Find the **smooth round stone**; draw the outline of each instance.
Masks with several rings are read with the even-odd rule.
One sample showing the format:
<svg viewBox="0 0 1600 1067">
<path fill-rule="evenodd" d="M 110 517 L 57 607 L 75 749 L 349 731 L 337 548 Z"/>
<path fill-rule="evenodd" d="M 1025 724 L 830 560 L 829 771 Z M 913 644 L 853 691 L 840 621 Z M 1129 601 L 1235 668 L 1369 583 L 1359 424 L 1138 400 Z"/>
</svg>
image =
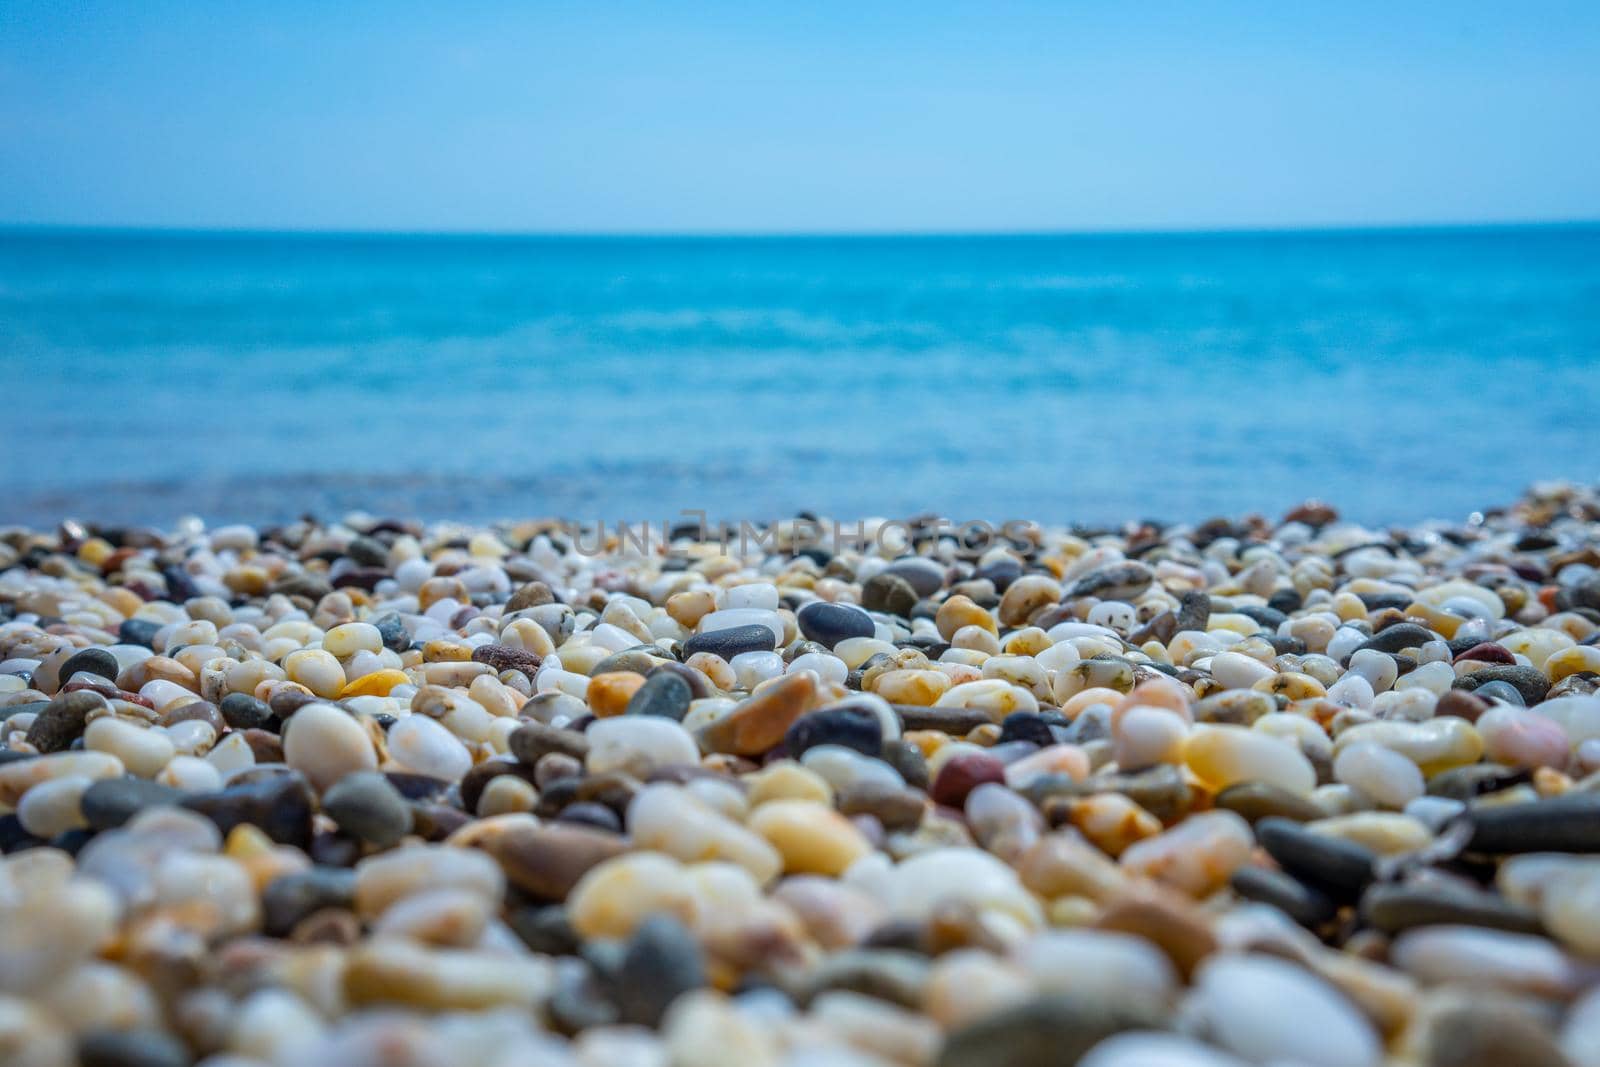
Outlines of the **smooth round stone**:
<svg viewBox="0 0 1600 1067">
<path fill-rule="evenodd" d="M 0 764 L 0 803 L 14 807 L 20 802 L 24 794 L 41 783 L 65 777 L 80 776 L 96 779 L 119 777 L 125 771 L 119 759 L 105 753 L 79 751 L 70 751 Z"/>
<path fill-rule="evenodd" d="M 49 754 L 66 750 L 83 734 L 89 713 L 105 707 L 107 701 L 98 694 L 87 690 L 59 694 L 52 698 L 28 728 L 26 740 L 37 752 Z"/>
<path fill-rule="evenodd" d="M 872 852 L 871 844 L 850 821 L 830 808 L 809 801 L 782 799 L 762 804 L 748 818 L 749 829 L 760 835 L 781 857 L 783 871 L 790 874 L 818 874 L 839 876 L 855 861 Z"/>
<path fill-rule="evenodd" d="M 533 897 L 552 900 L 564 900 L 584 874 L 598 865 L 627 851 L 630 842 L 617 834 L 567 822 L 539 824 L 530 820 L 506 824 L 479 843 L 500 865 L 510 883 Z M 564 815 L 580 805 L 568 805 Z"/>
<path fill-rule="evenodd" d="M 884 734 L 880 717 L 868 708 L 845 704 L 805 713 L 795 720 L 784 735 L 783 743 L 785 751 L 793 758 L 800 758 L 807 751 L 820 745 L 838 745 L 876 758 L 883 750 Z"/>
<path fill-rule="evenodd" d="M 1326 811 L 1307 797 L 1264 783 L 1255 782 L 1230 786 L 1217 795 L 1214 802 L 1216 807 L 1236 812 L 1254 824 L 1264 818 L 1277 816 L 1299 822 L 1309 822 L 1325 817 Z"/>
<path fill-rule="evenodd" d="M 88 648 L 75 653 L 60 665 L 57 676 L 63 685 L 81 672 L 98 676 L 114 683 L 121 671 L 121 666 L 114 654 L 104 648 Z"/>
<path fill-rule="evenodd" d="M 706 961 L 699 944 L 682 922 L 669 915 L 655 915 L 640 923 L 625 947 L 616 975 L 616 1000 L 623 1022 L 645 1026 L 658 1026 L 667 1010 L 678 997 L 708 984 Z"/>
<path fill-rule="evenodd" d="M 1478 690 L 1493 682 L 1506 682 L 1515 689 L 1524 705 L 1531 706 L 1543 701 L 1553 682 L 1535 667 L 1520 665 L 1495 665 L 1478 670 L 1457 679 L 1455 687 L 1470 692 Z"/>
<path fill-rule="evenodd" d="M 1361 917 L 1367 925 L 1391 935 L 1416 927 L 1438 925 L 1464 925 L 1535 934 L 1542 932 L 1538 913 L 1507 902 L 1492 894 L 1476 892 L 1455 887 L 1422 885 L 1374 885 L 1367 890 L 1361 901 Z"/>
<path fill-rule="evenodd" d="M 412 829 L 412 811 L 406 800 L 384 775 L 374 772 L 360 772 L 344 777 L 323 795 L 321 808 L 339 827 L 342 832 L 378 847 L 387 847 L 396 843 Z"/>
<path fill-rule="evenodd" d="M 109 753 L 120 759 L 129 773 L 144 778 L 154 778 L 174 758 L 177 750 L 169 734 L 159 729 L 139 725 L 111 716 L 104 716 L 90 723 L 84 733 L 84 747 L 89 750 Z"/>
<path fill-rule="evenodd" d="M 605 861 L 587 872 L 574 887 L 567 901 L 567 911 L 576 932 L 586 938 L 624 938 L 630 936 L 648 916 L 665 913 L 686 924 L 693 923 L 696 910 L 695 884 L 678 861 L 656 852 L 634 852 Z"/>
<path fill-rule="evenodd" d="M 1511 1063 L 1521 1067 L 1573 1067 L 1541 1020 L 1506 1006 L 1490 1004 L 1470 1004 L 1433 1013 L 1427 1021 L 1425 1043 L 1427 1051 L 1423 1067 L 1502 1067 Z"/>
<path fill-rule="evenodd" d="M 1259 731 L 1235 726 L 1210 725 L 1195 728 L 1184 745 L 1184 758 L 1189 767 L 1214 790 L 1220 791 L 1234 785 L 1249 782 L 1265 783 L 1299 795 L 1308 795 L 1317 784 L 1316 773 L 1310 762 L 1295 746 Z"/>
<path fill-rule="evenodd" d="M 806 638 L 832 649 L 841 641 L 851 638 L 871 638 L 875 632 L 875 625 L 867 612 L 853 605 L 815 601 L 802 606 L 796 614 L 797 625 Z"/>
<path fill-rule="evenodd" d="M 1259 843 L 1286 872 L 1337 899 L 1353 899 L 1361 894 L 1373 880 L 1375 856 L 1372 851 L 1346 840 L 1316 833 L 1301 824 L 1287 819 L 1272 817 L 1257 822 L 1255 832 Z"/>
<path fill-rule="evenodd" d="M 819 776 L 838 794 L 869 787 L 876 787 L 886 791 L 897 791 L 907 785 L 904 777 L 893 767 L 881 759 L 866 756 L 852 749 L 837 745 L 817 745 L 807 750 L 801 758 L 802 767 Z"/>
<path fill-rule="evenodd" d="M 1548 716 L 1532 711 L 1506 706 L 1497 706 L 1485 712 L 1475 724 L 1483 740 L 1487 759 L 1510 766 L 1532 769 L 1543 767 L 1561 768 L 1566 766 L 1571 748 L 1569 738 L 1559 722 Z"/>
<path fill-rule="evenodd" d="M 243 823 L 262 829 L 273 841 L 305 849 L 311 846 L 315 796 L 307 780 L 298 773 L 282 773 L 256 781 L 241 783 L 213 793 L 184 796 L 181 801 L 182 807 L 207 816 L 224 835 Z"/>
<path fill-rule="evenodd" d="M 1334 762 L 1334 773 L 1337 781 L 1350 786 L 1384 807 L 1400 809 L 1425 793 L 1425 784 L 1421 771 L 1406 756 L 1369 742 L 1350 745 L 1340 752 Z"/>
<path fill-rule="evenodd" d="M 901 576 L 884 572 L 867 580 L 862 586 L 861 605 L 865 610 L 897 616 L 903 619 L 909 618 L 918 601 L 918 594 L 915 588 Z"/>
<path fill-rule="evenodd" d="M 1535 802 L 1474 807 L 1469 811 L 1474 833 L 1467 847 L 1472 851 L 1495 854 L 1512 854 L 1542 852 L 1600 853 L 1600 793 L 1565 795 Z"/>
<path fill-rule="evenodd" d="M 1120 865 L 1128 872 L 1152 878 L 1196 897 L 1208 895 L 1228 882 L 1235 870 L 1247 861 L 1254 843 L 1249 824 L 1241 817 L 1230 811 L 1211 811 L 1192 816 L 1164 832 L 1132 844 L 1120 856 Z"/>
<path fill-rule="evenodd" d="M 651 716 L 621 716 L 595 721 L 584 734 L 589 744 L 584 766 L 592 776 L 618 770 L 644 780 L 656 769 L 674 766 L 693 766 L 699 764 L 700 752 L 694 740 L 682 726 L 670 719 Z"/>
<path fill-rule="evenodd" d="M 388 732 L 388 751 L 391 758 L 405 769 L 446 781 L 457 781 L 472 768 L 472 755 L 461 741 L 439 722 L 421 714 L 413 714 L 396 723 Z"/>
<path fill-rule="evenodd" d="M 929 793 L 936 803 L 957 808 L 962 807 L 973 790 L 986 783 L 1005 783 L 1007 766 L 994 756 L 981 752 L 959 754 L 945 761 L 935 777 Z"/>
<path fill-rule="evenodd" d="M 152 1029 L 121 1030 L 115 1029 L 98 1029 L 81 1035 L 78 1039 L 77 1052 L 78 1067 L 186 1067 L 191 1061 L 188 1051 L 181 1041 L 164 1031 Z"/>
<path fill-rule="evenodd" d="M 817 684 L 810 674 L 787 675 L 766 686 L 726 714 L 697 731 L 699 743 L 707 751 L 749 756 L 759 755 L 781 744 L 790 726 L 814 705 L 817 694 Z"/>
<path fill-rule="evenodd" d="M 684 678 L 670 671 L 661 671 L 647 676 L 644 683 L 631 696 L 625 708 L 624 715 L 642 715 L 659 717 L 681 722 L 687 713 L 694 696 L 692 688 Z"/>
<path fill-rule="evenodd" d="M 384 644 L 383 635 L 376 626 L 361 622 L 351 622 L 334 627 L 325 633 L 322 642 L 322 649 L 341 660 L 349 657 L 360 651 L 376 653 L 382 651 Z"/>
<path fill-rule="evenodd" d="M 1254 1063 L 1291 1062 L 1312 1067 L 1376 1067 L 1384 1061 L 1381 1042 L 1370 1022 L 1338 991 L 1297 964 L 1269 956 L 1217 956 L 1202 966 L 1197 975 L 1193 1008 L 1216 1043 Z"/>
<path fill-rule="evenodd" d="M 1282 872 L 1255 866 L 1244 866 L 1235 871 L 1229 885 L 1240 897 L 1270 905 L 1283 912 L 1300 925 L 1314 929 L 1331 920 L 1337 913 L 1338 905 L 1325 894 Z"/>
<path fill-rule="evenodd" d="M 265 703 L 246 693 L 230 693 L 223 697 L 219 705 L 219 710 L 224 720 L 229 727 L 236 730 L 257 729 L 265 727 L 272 719 L 272 710 Z"/>
<path fill-rule="evenodd" d="M 308 916 L 323 909 L 349 909 L 354 907 L 356 880 L 356 872 L 349 869 L 318 865 L 281 875 L 270 882 L 261 891 L 262 920 L 264 932 L 273 937 L 287 937 L 300 922 Z"/>
<path fill-rule="evenodd" d="M 1087 929 L 1046 931 L 1033 935 L 1013 950 L 1013 958 L 1040 992 L 1107 997 L 1120 1001 L 1151 1004 L 1164 1004 L 1175 994 L 1179 979 L 1168 957 L 1149 940 L 1125 933 Z"/>
<path fill-rule="evenodd" d="M 1153 1005 L 1121 1003 L 1097 996 L 1042 996 L 987 1013 L 949 1033 L 935 1067 L 1055 1067 L 1083 1062 L 1083 1057 L 1104 1040 L 1126 1031 L 1159 1029 L 1163 1025 L 1161 1012 Z"/>
<path fill-rule="evenodd" d="M 23 828 L 35 836 L 47 840 L 65 832 L 86 826 L 87 822 L 81 810 L 81 799 L 85 791 L 93 784 L 93 780 L 85 776 L 72 775 L 57 778 L 37 784 L 24 795 L 17 809 L 17 814 Z"/>
<path fill-rule="evenodd" d="M 1542 937 L 1467 926 L 1439 925 L 1413 929 L 1396 938 L 1389 953 L 1392 964 L 1426 985 L 1452 985 L 1507 990 L 1561 998 L 1569 997 L 1583 981 L 1573 962 L 1557 945 Z"/>
<path fill-rule="evenodd" d="M 1043 915 L 1037 900 L 1023 887 L 1015 870 L 994 856 L 972 848 L 938 848 L 912 855 L 888 872 L 882 887 L 884 899 L 892 914 L 903 919 L 925 920 L 941 905 L 968 906 L 980 913 L 992 912 L 1029 931 L 1043 926 Z"/>
<path fill-rule="evenodd" d="M 176 804 L 184 795 L 180 791 L 147 779 L 125 777 L 99 780 L 85 790 L 80 800 L 80 807 L 88 827 L 97 830 L 108 830 L 122 826 L 142 810 L 151 807 Z"/>
<path fill-rule="evenodd" d="M 743 866 L 758 883 L 766 884 L 784 868 L 784 859 L 763 837 L 739 824 L 681 787 L 662 783 L 647 786 L 634 795 L 628 806 L 626 822 L 629 832 L 638 847 L 657 850 L 685 862 L 724 860 Z"/>
<path fill-rule="evenodd" d="M 313 703 L 300 708 L 286 725 L 283 742 L 284 759 L 289 766 L 301 772 L 319 793 L 325 790 L 347 774 L 377 768 L 377 757 L 366 731 L 350 714 L 332 705 Z"/>
<path fill-rule="evenodd" d="M 718 656 L 725 660 L 731 660 L 739 654 L 755 651 L 772 651 L 781 639 L 781 632 L 776 638 L 772 627 L 763 623 L 753 623 L 702 632 L 688 639 L 682 647 L 685 659 L 702 652 Z"/>
<path fill-rule="evenodd" d="M 505 879 L 500 868 L 492 858 L 476 850 L 439 845 L 414 845 L 369 857 L 357 863 L 354 899 L 357 912 L 365 918 L 376 918 L 398 901 L 422 891 L 445 888 L 462 889 L 476 894 L 496 908 L 500 905 L 505 889 Z"/>
<path fill-rule="evenodd" d="M 329 699 L 337 698 L 347 681 L 343 668 L 332 654 L 320 649 L 304 649 L 291 653 L 283 661 L 283 666 L 289 680 L 303 685 L 318 697 Z"/>
</svg>

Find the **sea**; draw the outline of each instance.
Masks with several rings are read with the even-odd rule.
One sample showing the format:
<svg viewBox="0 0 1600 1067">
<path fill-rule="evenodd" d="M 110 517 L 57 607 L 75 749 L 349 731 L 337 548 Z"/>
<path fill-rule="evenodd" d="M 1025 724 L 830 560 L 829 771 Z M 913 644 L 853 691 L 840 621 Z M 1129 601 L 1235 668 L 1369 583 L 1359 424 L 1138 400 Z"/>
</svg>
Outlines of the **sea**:
<svg viewBox="0 0 1600 1067">
<path fill-rule="evenodd" d="M 52 525 L 62 518 L 165 525 L 189 514 L 214 522 L 373 515 L 475 520 L 553 516 L 592 523 L 663 523 L 686 513 L 753 523 L 807 512 L 844 519 L 936 514 L 954 521 L 1192 521 L 1256 511 L 1273 516 L 1312 496 L 1372 524 L 1452 519 L 1510 501 L 1536 480 L 1600 478 L 1600 225 L 1385 230 L 900 237 L 572 237 L 0 229 L 0 524 Z"/>
</svg>

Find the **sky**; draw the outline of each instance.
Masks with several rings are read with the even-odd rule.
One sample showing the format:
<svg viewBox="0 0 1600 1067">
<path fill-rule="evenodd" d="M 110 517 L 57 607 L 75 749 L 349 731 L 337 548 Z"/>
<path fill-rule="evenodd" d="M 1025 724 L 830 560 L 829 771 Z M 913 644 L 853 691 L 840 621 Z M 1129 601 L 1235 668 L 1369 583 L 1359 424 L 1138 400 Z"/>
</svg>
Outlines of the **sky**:
<svg viewBox="0 0 1600 1067">
<path fill-rule="evenodd" d="M 1600 219 L 1600 3 L 1580 2 L 1316 3 L 1153 2 L 943 3 L 927 0 L 651 3 L 306 3 L 0 2 L 0 224 L 422 231 L 700 233 L 1043 231 L 1461 223 Z"/>
</svg>

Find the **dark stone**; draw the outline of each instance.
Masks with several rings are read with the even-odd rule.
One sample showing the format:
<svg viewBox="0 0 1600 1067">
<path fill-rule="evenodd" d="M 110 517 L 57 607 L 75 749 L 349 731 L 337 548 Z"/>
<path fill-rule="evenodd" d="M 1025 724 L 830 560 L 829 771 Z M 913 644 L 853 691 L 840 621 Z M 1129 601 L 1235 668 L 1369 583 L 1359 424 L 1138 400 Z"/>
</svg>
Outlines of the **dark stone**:
<svg viewBox="0 0 1600 1067">
<path fill-rule="evenodd" d="M 681 722 L 687 713 L 694 695 L 689 683 L 673 671 L 647 675 L 645 682 L 630 698 L 625 710 L 626 715 L 644 715 L 662 717 Z"/>
<path fill-rule="evenodd" d="M 1407 622 L 1401 622 L 1383 629 L 1357 647 L 1356 651 L 1370 649 L 1388 653 L 1395 653 L 1409 647 L 1419 647 L 1425 643 L 1439 639 L 1439 635 L 1419 624 Z"/>
<path fill-rule="evenodd" d="M 118 643 L 140 646 L 153 649 L 153 642 L 163 625 L 152 620 L 135 618 L 123 621 L 118 630 Z"/>
<path fill-rule="evenodd" d="M 683 649 L 685 659 L 700 652 L 707 652 L 728 660 L 741 653 L 755 651 L 773 651 L 776 641 L 773 631 L 763 624 L 749 624 L 694 635 L 685 642 Z"/>
<path fill-rule="evenodd" d="M 1360 912 L 1363 921 L 1369 926 L 1392 935 L 1417 927 L 1432 925 L 1468 925 L 1529 934 L 1542 934 L 1542 925 L 1536 913 L 1508 902 L 1496 895 L 1452 886 L 1392 884 L 1371 886 L 1362 898 Z"/>
<path fill-rule="evenodd" d="M 1536 705 L 1545 698 L 1552 684 L 1549 678 L 1536 668 L 1522 665 L 1498 665 L 1484 668 L 1459 678 L 1454 682 L 1453 687 L 1471 692 L 1476 691 L 1492 682 L 1505 682 L 1516 689 L 1526 706 Z"/>
<path fill-rule="evenodd" d="M 977 569 L 973 577 L 991 582 L 996 593 L 1004 594 L 1009 586 L 1023 574 L 1022 564 L 1017 560 L 1009 557 L 1002 557 Z"/>
<path fill-rule="evenodd" d="M 64 686 L 77 673 L 86 672 L 106 679 L 114 683 L 121 670 L 115 656 L 102 648 L 87 648 L 72 655 L 61 665 L 57 675 L 59 684 Z"/>
<path fill-rule="evenodd" d="M 1472 661 L 1485 662 L 1506 665 L 1515 665 L 1517 661 L 1511 652 L 1499 644 L 1492 642 L 1479 642 L 1468 649 L 1454 656 L 1452 662 Z"/>
<path fill-rule="evenodd" d="M 281 737 L 277 734 L 264 729 L 248 728 L 239 731 L 249 745 L 258 765 L 280 764 L 284 760 Z"/>
<path fill-rule="evenodd" d="M 181 802 L 182 806 L 211 818 L 225 837 L 235 826 L 246 823 L 256 826 L 277 842 L 307 849 L 312 841 L 312 818 L 315 807 L 315 795 L 306 780 L 295 771 L 231 786 L 215 793 L 186 795 Z"/>
<path fill-rule="evenodd" d="M 322 809 L 338 826 L 343 833 L 379 848 L 387 847 L 400 841 L 412 828 L 412 812 L 406 800 L 382 773 L 375 772 L 357 772 L 345 776 L 325 792 L 322 798 Z"/>
<path fill-rule="evenodd" d="M 885 572 L 876 575 L 863 584 L 861 596 L 861 605 L 865 610 L 879 612 L 908 619 L 918 600 L 918 594 L 911 584 L 901 577 Z"/>
<path fill-rule="evenodd" d="M 589 672 L 591 676 L 611 672 L 626 671 L 647 676 L 657 666 L 664 662 L 660 649 L 636 647 L 615 653 L 599 661 Z"/>
<path fill-rule="evenodd" d="M 1435 717 L 1458 717 L 1474 723 L 1490 706 L 1489 701 L 1475 694 L 1459 689 L 1450 689 L 1441 695 L 1435 706 Z"/>
<path fill-rule="evenodd" d="M 658 1025 L 669 1006 L 680 996 L 708 984 L 706 962 L 698 942 L 679 920 L 668 914 L 656 914 L 645 918 L 628 941 L 615 977 L 615 1000 L 623 1022 L 653 1027 Z"/>
<path fill-rule="evenodd" d="M 565 729 L 530 720 L 525 722 L 509 735 L 508 746 L 512 754 L 520 761 L 530 766 L 535 766 L 541 757 L 552 752 L 560 753 L 582 761 L 586 758 L 589 748 L 588 741 L 582 733 L 575 730 Z"/>
<path fill-rule="evenodd" d="M 1174 632 L 1193 631 L 1205 631 L 1211 611 L 1211 599 L 1207 593 L 1192 590 L 1181 594 L 1176 615 Z"/>
<path fill-rule="evenodd" d="M 1276 630 L 1283 622 L 1287 621 L 1288 616 L 1282 612 L 1266 606 L 1248 604 L 1235 607 L 1235 613 L 1244 615 L 1252 619 L 1261 625 L 1263 629 Z"/>
<path fill-rule="evenodd" d="M 433 802 L 418 801 L 411 804 L 413 833 L 430 842 L 442 841 L 472 821 L 473 816 L 451 805 Z"/>
<path fill-rule="evenodd" d="M 331 584 L 324 579 L 310 574 L 302 573 L 288 576 L 277 581 L 271 588 L 271 592 L 291 597 L 302 597 L 313 602 L 319 601 L 333 591 Z"/>
<path fill-rule="evenodd" d="M 937 562 L 922 557 L 908 557 L 894 561 L 880 573 L 897 577 L 911 586 L 916 596 L 920 599 L 934 596 L 944 586 L 945 576 L 945 568 Z"/>
<path fill-rule="evenodd" d="M 1068 591 L 1067 599 L 1092 596 L 1105 600 L 1130 600 L 1145 591 L 1155 578 L 1153 572 L 1146 564 L 1130 561 L 1109 565 L 1090 572 L 1077 580 Z"/>
<path fill-rule="evenodd" d="M 1304 884 L 1283 872 L 1255 866 L 1245 866 L 1236 870 L 1230 881 L 1231 889 L 1241 897 L 1276 907 L 1302 926 L 1315 929 L 1330 921 L 1337 912 L 1337 905 L 1323 893 Z"/>
<path fill-rule="evenodd" d="M 1515 854 L 1541 852 L 1600 853 L 1600 793 L 1569 794 L 1534 802 L 1471 808 L 1468 814 L 1473 826 L 1473 834 L 1467 846 L 1469 851 L 1496 854 Z"/>
<path fill-rule="evenodd" d="M 191 576 L 179 566 L 169 566 L 162 569 L 161 573 L 166 585 L 166 598 L 177 605 L 202 596 L 202 592 Z"/>
<path fill-rule="evenodd" d="M 514 591 L 505 606 L 505 613 L 508 614 L 545 604 L 554 603 L 556 599 L 551 588 L 545 583 L 537 580 L 528 582 Z"/>
<path fill-rule="evenodd" d="M 935 1067 L 1071 1067 L 1102 1040 L 1129 1030 L 1164 1029 L 1166 1025 L 1154 1006 L 1120 1003 L 1088 996 L 1044 996 L 998 1010 L 955 1029 L 948 1035 Z"/>
<path fill-rule="evenodd" d="M 647 679 L 662 674 L 673 674 L 689 685 L 693 699 L 703 699 L 715 695 L 704 674 L 679 662 L 669 661 L 654 665 L 646 674 Z"/>
<path fill-rule="evenodd" d="M 188 1050 L 177 1038 L 163 1031 L 147 1029 L 101 1029 L 87 1032 L 79 1036 L 77 1044 L 77 1067 L 187 1067 L 191 1060 Z"/>
<path fill-rule="evenodd" d="M 577 801 L 565 806 L 554 821 L 580 826 L 599 829 L 614 834 L 620 834 L 622 829 L 622 818 L 611 808 L 604 804 L 593 801 Z"/>
<path fill-rule="evenodd" d="M 89 691 L 77 691 L 60 694 L 51 699 L 29 728 L 25 739 L 40 753 L 47 754 L 66 750 L 84 733 L 87 713 L 107 706 L 104 697 Z"/>
<path fill-rule="evenodd" d="M 313 866 L 304 870 L 282 875 L 272 881 L 263 889 L 261 898 L 263 929 L 270 937 L 287 937 L 298 923 L 315 912 L 328 908 L 351 908 L 354 904 L 356 877 L 354 869 L 334 866 Z"/>
<path fill-rule="evenodd" d="M 902 738 L 886 742 L 879 757 L 900 773 L 907 784 L 915 789 L 926 789 L 929 784 L 929 772 L 925 756 L 917 745 Z"/>
<path fill-rule="evenodd" d="M 50 846 L 74 856 L 94 838 L 95 831 L 83 827 L 62 832 L 50 840 Z"/>
<path fill-rule="evenodd" d="M 514 909 L 507 918 L 508 926 L 534 952 L 552 956 L 570 955 L 576 953 L 581 945 L 581 939 L 572 926 L 564 907 L 558 904 L 540 906 L 525 906 Z"/>
<path fill-rule="evenodd" d="M 384 647 L 397 652 L 403 652 L 411 648 L 412 640 L 399 613 L 389 612 L 371 622 L 379 631 Z"/>
<path fill-rule="evenodd" d="M 1026 741 L 1042 747 L 1048 747 L 1056 743 L 1056 738 L 1048 721 L 1037 712 L 1019 711 L 1007 715 L 1001 724 L 1000 744 L 1019 741 Z"/>
<path fill-rule="evenodd" d="M 429 775 L 406 771 L 387 771 L 382 773 L 387 781 L 406 801 L 420 801 L 437 799 L 448 791 L 452 783 Z"/>
<path fill-rule="evenodd" d="M 14 813 L 0 814 L 0 853 L 9 854 L 45 844 L 43 840 L 34 836 L 21 825 L 20 818 Z"/>
<path fill-rule="evenodd" d="M 840 813 L 848 816 L 869 815 L 877 819 L 886 830 L 912 830 L 921 823 L 927 808 L 927 797 L 920 789 L 909 787 L 888 787 L 876 781 L 849 786 L 838 795 L 836 805 Z"/>
<path fill-rule="evenodd" d="M 1473 691 L 1473 695 L 1489 700 L 1520 707 L 1526 706 L 1523 694 L 1509 682 L 1502 680 L 1496 680 L 1483 684 Z"/>
<path fill-rule="evenodd" d="M 986 712 L 976 709 L 949 707 L 930 707 L 911 705 L 892 705 L 901 719 L 903 731 L 934 730 L 961 737 L 975 729 L 992 721 Z"/>
<path fill-rule="evenodd" d="M 883 745 L 882 725 L 877 715 L 868 708 L 843 704 L 806 713 L 795 720 L 784 736 L 784 747 L 790 756 L 797 759 L 808 749 L 821 745 L 839 745 L 875 758 L 880 755 Z"/>
<path fill-rule="evenodd" d="M 1254 827 L 1258 842 L 1287 873 L 1338 900 L 1355 900 L 1374 879 L 1374 853 L 1352 842 L 1311 832 L 1298 823 L 1286 818 L 1270 817 L 1258 821 Z"/>
<path fill-rule="evenodd" d="M 227 726 L 236 730 L 260 729 L 266 726 L 273 718 L 273 712 L 266 703 L 246 693 L 230 693 L 221 700 L 219 710 Z"/>
<path fill-rule="evenodd" d="M 797 623 L 804 636 L 831 649 L 845 639 L 874 636 L 875 627 L 869 615 L 859 607 L 822 601 L 815 601 L 802 606 L 796 615 Z"/>
<path fill-rule="evenodd" d="M 128 776 L 96 781 L 82 794 L 80 806 L 85 819 L 94 830 L 107 830 L 122 826 L 138 813 L 146 808 L 177 804 L 184 795 L 181 791 L 151 780 Z"/>
</svg>

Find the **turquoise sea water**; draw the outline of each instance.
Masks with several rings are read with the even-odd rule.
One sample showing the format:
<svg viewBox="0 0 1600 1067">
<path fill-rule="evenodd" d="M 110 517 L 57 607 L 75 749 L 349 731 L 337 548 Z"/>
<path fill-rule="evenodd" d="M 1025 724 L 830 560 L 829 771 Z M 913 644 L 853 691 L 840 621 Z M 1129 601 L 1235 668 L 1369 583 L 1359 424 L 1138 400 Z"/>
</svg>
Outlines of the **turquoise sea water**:
<svg viewBox="0 0 1600 1067">
<path fill-rule="evenodd" d="M 1280 509 L 1317 494 L 1370 521 L 1452 517 L 1510 498 L 1532 479 L 1600 476 L 1600 226 L 1456 230 L 1176 235 L 745 239 L 396 237 L 0 231 L 0 366 L 8 389 L 0 431 L 0 521 L 45 522 L 64 514 L 118 521 L 164 521 L 190 510 L 218 518 L 262 520 L 351 509 L 470 518 L 540 515 L 628 521 L 661 520 L 689 507 L 730 519 L 782 517 L 802 508 L 839 516 L 933 513 L 964 519 L 1203 518 L 1216 513 Z"/>
</svg>

